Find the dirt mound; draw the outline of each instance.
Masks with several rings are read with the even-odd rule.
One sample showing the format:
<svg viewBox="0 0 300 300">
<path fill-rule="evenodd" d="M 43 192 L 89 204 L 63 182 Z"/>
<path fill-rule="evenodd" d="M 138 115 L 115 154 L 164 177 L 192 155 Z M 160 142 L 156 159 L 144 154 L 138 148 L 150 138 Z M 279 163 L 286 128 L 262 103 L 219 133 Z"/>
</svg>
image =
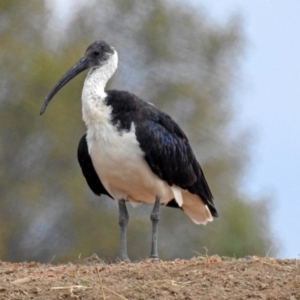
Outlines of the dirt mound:
<svg viewBox="0 0 300 300">
<path fill-rule="evenodd" d="M 158 261 L 147 260 L 135 263 L 106 264 L 97 260 L 82 263 L 57 265 L 34 263 L 12 263 L 0 262 L 0 299 L 107 299 L 146 299 L 215 299 L 273 299 L 300 300 L 300 261 L 295 259 L 283 260 L 268 258 L 250 257 L 239 259 L 215 256 L 209 257 L 198 257 L 190 260 Z"/>
</svg>

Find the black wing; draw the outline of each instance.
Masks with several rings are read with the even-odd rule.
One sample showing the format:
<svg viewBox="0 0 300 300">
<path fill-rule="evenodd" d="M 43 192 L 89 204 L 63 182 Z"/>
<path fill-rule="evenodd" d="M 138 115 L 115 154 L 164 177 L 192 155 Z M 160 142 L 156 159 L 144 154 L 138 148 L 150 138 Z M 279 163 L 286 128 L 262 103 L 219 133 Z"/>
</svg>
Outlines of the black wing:
<svg viewBox="0 0 300 300">
<path fill-rule="evenodd" d="M 145 154 L 145 159 L 154 173 L 167 182 L 170 186 L 175 185 L 187 190 L 192 193 L 199 195 L 204 202 L 209 207 L 210 211 L 214 217 L 219 216 L 213 202 L 213 197 L 202 170 L 194 155 L 186 136 L 177 124 L 166 114 L 161 112 L 154 107 L 148 107 L 148 113 L 140 120 L 136 124 L 136 135 L 141 148 Z"/>
<path fill-rule="evenodd" d="M 216 217 L 219 216 L 213 203 L 213 197 L 205 178 L 202 170 L 194 155 L 186 136 L 179 126 L 166 114 L 157 109 L 154 105 L 148 103 L 140 99 L 136 96 L 125 91 L 109 90 L 107 93 L 106 103 L 112 107 L 112 123 L 121 131 L 126 130 L 130 130 L 134 121 L 136 136 L 141 148 L 145 154 L 145 158 L 151 169 L 155 174 L 171 186 L 174 184 L 182 188 L 187 190 L 191 193 L 199 195 L 204 202 L 209 208 L 212 215 Z M 168 206 L 177 207 L 175 200 Z"/>
<path fill-rule="evenodd" d="M 112 198 L 111 196 L 104 187 L 99 178 L 94 168 L 88 151 L 88 147 L 86 139 L 86 133 L 80 140 L 78 147 L 77 157 L 84 176 L 90 188 L 96 195 L 100 196 L 103 194 L 108 196 Z"/>
</svg>

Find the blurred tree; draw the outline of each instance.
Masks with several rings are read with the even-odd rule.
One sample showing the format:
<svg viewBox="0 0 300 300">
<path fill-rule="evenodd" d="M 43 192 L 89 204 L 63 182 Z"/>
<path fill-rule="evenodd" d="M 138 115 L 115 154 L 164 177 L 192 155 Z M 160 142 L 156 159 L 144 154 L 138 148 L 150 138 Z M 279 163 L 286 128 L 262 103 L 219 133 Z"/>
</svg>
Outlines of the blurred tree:
<svg viewBox="0 0 300 300">
<path fill-rule="evenodd" d="M 31 0 L 26 5 L 14 0 L 3 0 L 0 4 L 0 35 L 2 43 L 0 58 L 2 68 L 0 88 L 0 139 L 1 143 L 0 154 L 0 258 L 8 260 L 32 260 L 47 261 L 56 255 L 56 261 L 74 260 L 81 254 L 82 258 L 96 252 L 100 258 L 113 259 L 117 256 L 118 243 L 117 207 L 115 202 L 93 196 L 86 184 L 76 160 L 77 143 L 86 130 L 81 120 L 80 93 L 85 74 L 73 81 L 57 95 L 42 119 L 38 114 L 43 98 L 63 72 L 82 55 L 87 45 L 96 39 L 103 39 L 114 45 L 119 53 L 119 68 L 111 83 L 114 88 L 126 89 L 155 104 L 174 118 L 187 133 L 212 189 L 221 217 L 205 227 L 194 225 L 180 210 L 164 209 L 160 227 L 159 250 L 162 258 L 191 257 L 197 252 L 204 252 L 203 247 L 207 248 L 210 254 L 243 256 L 248 254 L 265 255 L 269 248 L 274 247 L 268 221 L 268 210 L 267 201 L 263 199 L 252 200 L 241 192 L 240 185 L 248 164 L 248 132 L 232 131 L 235 111 L 230 96 L 235 85 L 242 44 L 241 26 L 238 20 L 233 18 L 224 25 L 218 25 L 209 20 L 199 11 L 182 3 L 159 0 L 145 1 L 130 0 L 122 1 L 113 0 L 91 1 L 67 1 L 68 11 L 57 10 L 54 2 Z M 151 207 L 143 206 L 135 209 L 130 209 L 129 242 L 129 254 L 132 259 L 147 257 L 150 245 L 150 226 L 149 213 Z"/>
</svg>

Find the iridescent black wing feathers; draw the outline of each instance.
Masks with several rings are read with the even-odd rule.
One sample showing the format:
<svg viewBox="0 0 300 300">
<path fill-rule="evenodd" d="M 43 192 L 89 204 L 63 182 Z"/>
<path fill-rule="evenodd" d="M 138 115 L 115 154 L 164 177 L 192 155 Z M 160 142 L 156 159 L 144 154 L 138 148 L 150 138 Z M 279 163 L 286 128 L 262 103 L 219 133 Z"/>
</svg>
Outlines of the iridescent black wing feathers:
<svg viewBox="0 0 300 300">
<path fill-rule="evenodd" d="M 112 106 L 112 110 L 113 118 L 112 122 L 121 130 L 130 130 L 133 123 L 135 127 L 136 137 L 142 150 L 145 154 L 145 159 L 151 169 L 158 177 L 167 182 L 170 186 L 175 185 L 187 190 L 191 193 L 199 195 L 204 202 L 209 208 L 213 216 L 217 217 L 218 215 L 213 203 L 213 199 L 212 195 L 201 168 L 194 155 L 186 136 L 179 126 L 172 120 L 170 116 L 160 111 L 153 105 L 143 101 L 134 95 L 127 92 L 111 90 L 107 92 L 107 104 Z"/>
<path fill-rule="evenodd" d="M 155 118 L 141 122 L 136 128 L 136 135 L 142 150 L 144 151 L 146 160 L 153 172 L 162 179 L 166 181 L 170 186 L 175 185 L 187 190 L 193 194 L 199 195 L 206 205 L 207 204 L 213 216 L 217 217 L 217 212 L 214 206 L 212 194 L 207 183 L 202 170 L 194 155 L 187 138 L 177 124 L 166 114 L 161 113 Z"/>
</svg>

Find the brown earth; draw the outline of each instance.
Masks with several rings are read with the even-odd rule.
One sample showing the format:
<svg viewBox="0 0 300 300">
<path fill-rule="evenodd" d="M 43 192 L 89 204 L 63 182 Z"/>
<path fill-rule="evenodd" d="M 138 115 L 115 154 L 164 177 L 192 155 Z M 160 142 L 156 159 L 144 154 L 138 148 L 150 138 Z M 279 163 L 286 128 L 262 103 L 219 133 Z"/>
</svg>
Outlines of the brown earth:
<svg viewBox="0 0 300 300">
<path fill-rule="evenodd" d="M 147 260 L 135 263 L 129 263 L 107 264 L 96 259 L 82 262 L 57 265 L 34 263 L 14 263 L 0 262 L 0 299 L 40 299 L 44 300 L 57 299 L 140 299 L 215 299 L 262 299 L 277 300 L 281 299 L 294 300 L 300 300 L 300 260 L 293 259 L 283 260 L 269 258 L 249 257 L 238 259 L 217 256 L 205 257 L 200 256 L 190 260 L 158 261 Z"/>
</svg>

